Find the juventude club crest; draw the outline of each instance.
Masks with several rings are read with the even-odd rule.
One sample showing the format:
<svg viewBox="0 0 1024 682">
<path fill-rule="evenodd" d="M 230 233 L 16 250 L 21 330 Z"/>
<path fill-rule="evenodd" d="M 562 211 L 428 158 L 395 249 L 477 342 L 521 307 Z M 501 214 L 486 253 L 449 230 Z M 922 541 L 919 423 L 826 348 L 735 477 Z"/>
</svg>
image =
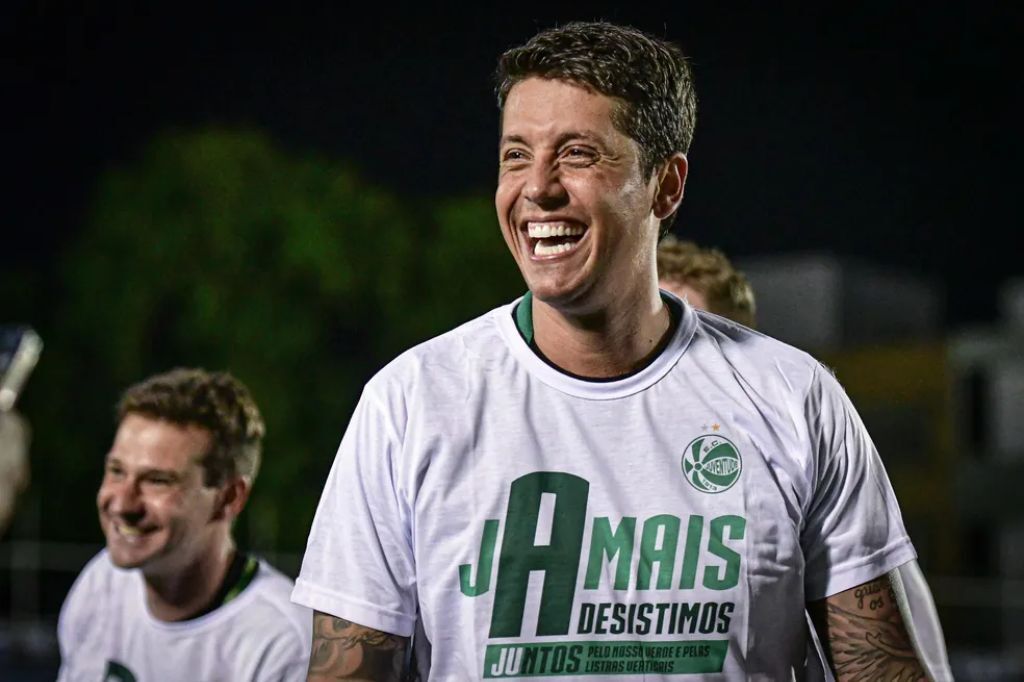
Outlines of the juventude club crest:
<svg viewBox="0 0 1024 682">
<path fill-rule="evenodd" d="M 734 444 L 724 437 L 716 434 L 699 436 L 688 445 L 683 454 L 681 466 L 686 479 L 696 490 L 707 493 L 718 493 L 730 489 L 740 477 L 742 466 L 740 454 Z"/>
</svg>

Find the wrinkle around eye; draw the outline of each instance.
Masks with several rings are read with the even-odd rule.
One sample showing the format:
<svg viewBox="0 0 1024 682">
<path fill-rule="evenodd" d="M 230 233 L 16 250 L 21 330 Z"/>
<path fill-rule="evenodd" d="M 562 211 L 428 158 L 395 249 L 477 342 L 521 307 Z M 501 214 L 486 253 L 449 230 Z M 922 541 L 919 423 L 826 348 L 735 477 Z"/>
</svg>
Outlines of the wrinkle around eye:
<svg viewBox="0 0 1024 682">
<path fill-rule="evenodd" d="M 500 156 L 500 162 L 513 161 L 525 161 L 529 159 L 530 155 L 528 151 L 520 147 L 510 147 L 501 151 Z"/>
<path fill-rule="evenodd" d="M 510 160 L 502 159 L 498 165 L 500 170 L 504 172 L 516 171 L 524 169 L 529 166 L 529 159 L 514 159 Z"/>
<path fill-rule="evenodd" d="M 601 153 L 593 149 L 586 147 L 577 145 L 573 145 L 561 151 L 559 155 L 559 161 L 574 166 L 585 166 L 595 164 L 604 157 Z"/>
</svg>

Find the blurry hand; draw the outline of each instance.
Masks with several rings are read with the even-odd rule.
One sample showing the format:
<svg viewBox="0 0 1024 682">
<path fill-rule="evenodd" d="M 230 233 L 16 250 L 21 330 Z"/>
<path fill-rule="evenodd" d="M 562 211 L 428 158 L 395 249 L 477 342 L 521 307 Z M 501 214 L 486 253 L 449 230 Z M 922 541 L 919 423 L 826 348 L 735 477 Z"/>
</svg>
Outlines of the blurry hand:
<svg viewBox="0 0 1024 682">
<path fill-rule="evenodd" d="M 0 533 L 4 532 L 13 514 L 16 499 L 19 493 L 27 487 L 29 480 L 29 469 L 28 452 L 30 432 L 27 422 L 20 415 L 13 411 L 7 412 L 0 411 Z"/>
</svg>

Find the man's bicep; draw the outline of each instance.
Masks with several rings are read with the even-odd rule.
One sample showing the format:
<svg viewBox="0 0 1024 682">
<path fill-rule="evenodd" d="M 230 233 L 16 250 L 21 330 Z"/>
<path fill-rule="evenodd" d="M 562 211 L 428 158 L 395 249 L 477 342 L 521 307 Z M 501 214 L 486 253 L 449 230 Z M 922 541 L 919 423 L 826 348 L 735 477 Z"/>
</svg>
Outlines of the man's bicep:
<svg viewBox="0 0 1024 682">
<path fill-rule="evenodd" d="M 319 682 L 329 680 L 363 680 L 369 682 L 399 682 L 402 677 L 408 638 L 390 634 L 356 624 L 341 618 L 314 611 L 312 647 L 307 682 Z"/>
<path fill-rule="evenodd" d="M 927 676 L 916 655 L 888 576 L 886 575 L 822 600 L 809 602 L 807 607 L 831 666 L 840 682 L 848 680 L 890 680 L 909 681 L 926 680 Z"/>
</svg>

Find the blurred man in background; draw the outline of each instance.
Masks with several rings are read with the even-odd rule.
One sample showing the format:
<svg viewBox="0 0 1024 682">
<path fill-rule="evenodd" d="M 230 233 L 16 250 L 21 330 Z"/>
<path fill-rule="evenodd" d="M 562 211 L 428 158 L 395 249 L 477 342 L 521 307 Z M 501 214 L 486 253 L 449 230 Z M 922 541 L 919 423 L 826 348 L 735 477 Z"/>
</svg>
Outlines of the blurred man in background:
<svg viewBox="0 0 1024 682">
<path fill-rule="evenodd" d="M 756 307 L 753 291 L 745 276 L 734 268 L 726 256 L 720 250 L 703 248 L 691 241 L 682 241 L 672 235 L 668 235 L 659 242 L 657 257 L 657 267 L 660 288 L 667 290 L 686 300 L 696 308 L 709 311 L 753 328 L 756 320 Z"/>
<path fill-rule="evenodd" d="M 236 549 L 231 527 L 248 500 L 260 463 L 264 423 L 249 390 L 228 373 L 179 368 L 148 379 L 126 390 L 117 407 L 118 426 L 96 499 L 106 546 L 85 568 L 73 586 L 61 610 L 58 633 L 62 657 L 60 681 L 94 680 L 147 682 L 215 680 L 280 682 L 305 679 L 311 623 L 311 612 L 288 602 L 292 581 L 263 561 Z"/>
</svg>

